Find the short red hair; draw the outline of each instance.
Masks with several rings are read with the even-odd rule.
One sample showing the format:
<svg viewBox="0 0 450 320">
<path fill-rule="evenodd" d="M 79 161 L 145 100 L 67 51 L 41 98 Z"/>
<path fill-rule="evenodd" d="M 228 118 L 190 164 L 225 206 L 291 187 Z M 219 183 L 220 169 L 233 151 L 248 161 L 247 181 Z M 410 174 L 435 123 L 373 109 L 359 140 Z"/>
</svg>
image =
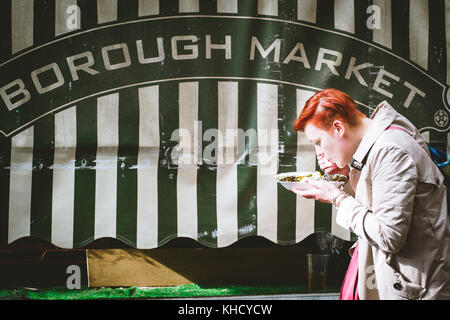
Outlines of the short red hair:
<svg viewBox="0 0 450 320">
<path fill-rule="evenodd" d="M 330 88 L 317 91 L 312 97 L 308 99 L 300 115 L 294 124 L 294 131 L 303 131 L 307 123 L 311 121 L 312 124 L 319 128 L 326 130 L 330 129 L 334 120 L 338 119 L 353 127 L 359 123 L 360 119 L 366 117 L 362 112 L 357 109 L 355 101 L 347 94 L 337 89 Z"/>
</svg>

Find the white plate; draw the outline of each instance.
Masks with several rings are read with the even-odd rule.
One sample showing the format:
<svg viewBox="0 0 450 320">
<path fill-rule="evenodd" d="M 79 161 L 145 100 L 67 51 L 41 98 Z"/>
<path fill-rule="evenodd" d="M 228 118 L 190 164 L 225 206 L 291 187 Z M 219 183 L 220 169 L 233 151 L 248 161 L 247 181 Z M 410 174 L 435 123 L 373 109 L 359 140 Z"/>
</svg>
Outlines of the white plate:
<svg viewBox="0 0 450 320">
<path fill-rule="evenodd" d="M 295 189 L 303 191 L 304 190 L 308 190 L 312 187 L 305 182 L 286 182 L 278 180 L 279 178 L 283 178 L 283 177 L 295 175 L 298 176 L 307 176 L 313 173 L 311 172 L 289 172 L 287 173 L 282 173 L 275 176 L 275 180 L 288 190 L 292 191 L 292 190 L 295 186 Z M 324 181 L 318 180 L 318 182 L 325 183 L 330 183 L 335 185 L 339 187 L 341 185 L 345 183 L 346 182 L 330 181 Z"/>
</svg>

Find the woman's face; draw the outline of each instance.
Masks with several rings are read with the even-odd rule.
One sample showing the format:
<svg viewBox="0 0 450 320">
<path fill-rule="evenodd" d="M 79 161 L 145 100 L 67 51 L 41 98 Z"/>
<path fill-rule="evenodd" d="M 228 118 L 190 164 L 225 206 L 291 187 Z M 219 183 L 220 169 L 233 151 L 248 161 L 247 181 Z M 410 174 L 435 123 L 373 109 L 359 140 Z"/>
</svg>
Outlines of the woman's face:
<svg viewBox="0 0 450 320">
<path fill-rule="evenodd" d="M 331 159 L 340 168 L 345 168 L 351 160 L 353 155 L 353 150 L 349 141 L 345 137 L 346 128 L 342 121 L 335 121 L 332 128 L 329 130 L 324 130 L 315 126 L 310 122 L 306 124 L 304 131 L 309 141 L 315 145 L 317 151 L 321 151 L 327 159 Z"/>
</svg>

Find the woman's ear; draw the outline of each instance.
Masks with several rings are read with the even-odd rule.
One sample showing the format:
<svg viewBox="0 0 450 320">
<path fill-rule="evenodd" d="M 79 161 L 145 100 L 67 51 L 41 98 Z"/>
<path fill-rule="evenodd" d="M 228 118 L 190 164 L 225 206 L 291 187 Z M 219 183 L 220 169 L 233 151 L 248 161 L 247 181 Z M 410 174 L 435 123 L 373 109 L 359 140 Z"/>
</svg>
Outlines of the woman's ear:
<svg viewBox="0 0 450 320">
<path fill-rule="evenodd" d="M 333 124 L 332 129 L 335 134 L 340 137 L 343 137 L 345 132 L 345 126 L 343 122 L 344 121 L 338 120 L 334 120 Z"/>
</svg>

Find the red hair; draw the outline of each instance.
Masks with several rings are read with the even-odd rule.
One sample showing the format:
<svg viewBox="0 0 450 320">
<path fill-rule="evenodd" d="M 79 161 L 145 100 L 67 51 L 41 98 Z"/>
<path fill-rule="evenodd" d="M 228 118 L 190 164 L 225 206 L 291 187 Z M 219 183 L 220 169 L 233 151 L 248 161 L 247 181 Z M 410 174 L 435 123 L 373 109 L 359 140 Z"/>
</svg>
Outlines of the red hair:
<svg viewBox="0 0 450 320">
<path fill-rule="evenodd" d="M 300 115 L 294 124 L 294 131 L 303 131 L 307 123 L 311 121 L 312 124 L 319 128 L 326 130 L 330 129 L 334 120 L 338 119 L 353 127 L 359 123 L 360 119 L 366 117 L 362 112 L 358 110 L 354 101 L 349 95 L 339 90 L 330 88 L 317 91 L 312 97 L 308 99 Z"/>
</svg>

